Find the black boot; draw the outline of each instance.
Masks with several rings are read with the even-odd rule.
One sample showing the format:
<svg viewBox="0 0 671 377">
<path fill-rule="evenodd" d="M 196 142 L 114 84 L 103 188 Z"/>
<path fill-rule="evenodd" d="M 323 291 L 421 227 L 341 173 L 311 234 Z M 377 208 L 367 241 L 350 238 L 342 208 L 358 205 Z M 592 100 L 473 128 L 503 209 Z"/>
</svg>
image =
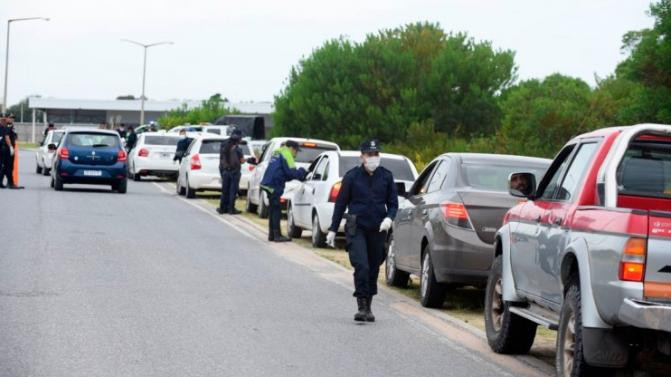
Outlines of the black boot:
<svg viewBox="0 0 671 377">
<path fill-rule="evenodd" d="M 217 209 L 216 207 L 216 212 L 220 214 L 224 214 L 225 212 L 222 208 L 218 207 Z"/>
<path fill-rule="evenodd" d="M 366 309 L 368 304 L 367 303 L 367 298 L 363 297 L 357 297 L 357 301 L 358 311 L 354 316 L 354 320 L 359 322 L 363 322 L 366 321 L 367 312 Z"/>
<path fill-rule="evenodd" d="M 272 242 L 276 239 L 275 238 L 274 232 L 270 231 L 272 232 L 269 232 L 268 237 L 268 241 Z"/>
<path fill-rule="evenodd" d="M 273 238 L 274 242 L 289 242 L 292 240 L 289 238 L 285 237 L 282 235 L 280 230 L 274 230 L 273 234 L 274 232 Z"/>
<path fill-rule="evenodd" d="M 374 297 L 370 296 L 372 297 L 367 298 L 366 302 L 366 306 L 365 311 L 366 311 L 365 320 L 368 322 L 375 322 L 375 317 L 372 312 L 371 310 L 372 302 L 372 298 Z"/>
</svg>

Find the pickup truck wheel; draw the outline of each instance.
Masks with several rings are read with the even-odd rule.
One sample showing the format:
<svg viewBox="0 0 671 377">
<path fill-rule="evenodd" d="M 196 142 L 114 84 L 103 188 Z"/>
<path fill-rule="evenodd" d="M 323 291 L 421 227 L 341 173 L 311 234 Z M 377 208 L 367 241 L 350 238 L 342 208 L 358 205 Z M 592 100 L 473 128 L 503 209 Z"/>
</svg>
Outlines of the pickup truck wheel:
<svg viewBox="0 0 671 377">
<path fill-rule="evenodd" d="M 396 265 L 394 248 L 395 244 L 393 236 L 393 232 L 390 236 L 389 245 L 385 262 L 385 279 L 387 284 L 395 287 L 406 288 L 408 284 L 409 278 L 409 273 L 401 270 L 397 269 Z"/>
<path fill-rule="evenodd" d="M 614 375 L 614 369 L 606 368 L 597 368 L 588 365 L 583 356 L 582 322 L 581 313 L 581 300 L 580 289 L 577 277 L 574 277 L 570 282 L 566 292 L 562 308 L 561 308 L 556 347 L 556 365 L 557 375 L 561 377 L 604 376 L 610 376 Z"/>
<path fill-rule="evenodd" d="M 509 311 L 509 304 L 503 300 L 502 293 L 502 257 L 498 256 L 494 261 L 492 267 L 487 283 L 485 301 L 485 323 L 487 339 L 491 349 L 495 352 L 505 354 L 524 354 L 528 352 L 532 345 L 536 334 L 537 324 L 519 316 Z"/>
<path fill-rule="evenodd" d="M 435 277 L 434 269 L 430 255 L 429 246 L 424 246 L 421 270 L 420 283 L 420 301 L 423 307 L 440 308 L 444 304 L 447 288 L 444 284 L 438 283 Z"/>
<path fill-rule="evenodd" d="M 58 177 L 58 175 L 55 175 L 54 182 L 54 189 L 57 191 L 62 191 L 63 189 L 63 180 Z"/>
<path fill-rule="evenodd" d="M 302 228 L 296 226 L 294 222 L 294 218 L 293 214 L 292 205 L 290 201 L 287 205 L 287 234 L 288 234 L 290 238 L 300 238 L 302 234 Z"/>
</svg>

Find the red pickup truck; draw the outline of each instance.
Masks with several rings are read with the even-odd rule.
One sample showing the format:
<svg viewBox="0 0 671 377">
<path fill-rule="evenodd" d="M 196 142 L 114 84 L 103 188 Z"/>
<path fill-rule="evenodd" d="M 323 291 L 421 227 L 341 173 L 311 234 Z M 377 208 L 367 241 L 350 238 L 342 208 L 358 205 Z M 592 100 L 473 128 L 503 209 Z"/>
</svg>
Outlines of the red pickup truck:
<svg viewBox="0 0 671 377">
<path fill-rule="evenodd" d="M 538 324 L 558 331 L 556 363 L 559 376 L 603 376 L 628 364 L 634 356 L 644 354 L 659 355 L 668 361 L 671 354 L 671 126 L 645 124 L 628 127 L 605 128 L 576 137 L 563 147 L 538 185 L 531 174 L 522 172 L 511 175 L 511 194 L 527 199 L 511 209 L 504 218 L 504 226 L 497 232 L 496 257 L 488 282 L 485 306 L 486 332 L 491 349 L 500 353 L 525 353 L 531 348 Z"/>
</svg>

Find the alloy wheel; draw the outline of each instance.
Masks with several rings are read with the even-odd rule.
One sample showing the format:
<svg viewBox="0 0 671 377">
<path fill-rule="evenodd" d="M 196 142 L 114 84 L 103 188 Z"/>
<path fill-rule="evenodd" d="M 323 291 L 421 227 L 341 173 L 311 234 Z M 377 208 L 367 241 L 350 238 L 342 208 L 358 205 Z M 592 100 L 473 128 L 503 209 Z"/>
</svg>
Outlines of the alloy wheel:
<svg viewBox="0 0 671 377">
<path fill-rule="evenodd" d="M 424 257 L 422 265 L 421 278 L 420 287 L 422 296 L 425 297 L 427 294 L 428 287 L 429 271 L 429 256 L 428 252 L 427 252 Z"/>
<path fill-rule="evenodd" d="M 387 280 L 389 281 L 393 280 L 393 277 L 395 269 L 395 265 L 394 244 L 394 240 L 392 239 L 390 243 L 388 252 L 386 260 L 385 271 L 386 269 Z"/>
<path fill-rule="evenodd" d="M 501 331 L 504 308 L 502 294 L 502 281 L 500 277 L 496 282 L 492 296 L 491 315 L 493 328 L 496 332 Z"/>
<path fill-rule="evenodd" d="M 575 324 L 576 326 L 575 313 L 571 312 L 566 329 L 566 333 L 564 337 L 563 362 L 563 366 L 564 376 L 570 377 L 573 369 L 575 349 L 576 339 Z"/>
</svg>

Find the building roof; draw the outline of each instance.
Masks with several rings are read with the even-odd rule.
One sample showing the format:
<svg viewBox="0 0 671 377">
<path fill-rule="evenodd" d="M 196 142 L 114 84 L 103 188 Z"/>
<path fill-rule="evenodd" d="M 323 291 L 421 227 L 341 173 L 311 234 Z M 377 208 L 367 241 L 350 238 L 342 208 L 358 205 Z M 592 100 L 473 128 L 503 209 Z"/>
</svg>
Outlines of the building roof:
<svg viewBox="0 0 671 377">
<path fill-rule="evenodd" d="M 29 108 L 33 109 L 61 109 L 84 110 L 115 111 L 140 111 L 140 100 L 90 100 L 30 97 L 29 100 Z M 145 111 L 150 112 L 165 112 L 185 106 L 190 109 L 199 106 L 203 101 L 183 101 L 176 100 L 168 101 L 163 101 L 145 100 Z M 272 102 L 262 101 L 264 102 L 248 102 L 228 103 L 229 106 L 238 110 L 244 114 L 269 114 L 273 112 L 273 106 Z"/>
</svg>

